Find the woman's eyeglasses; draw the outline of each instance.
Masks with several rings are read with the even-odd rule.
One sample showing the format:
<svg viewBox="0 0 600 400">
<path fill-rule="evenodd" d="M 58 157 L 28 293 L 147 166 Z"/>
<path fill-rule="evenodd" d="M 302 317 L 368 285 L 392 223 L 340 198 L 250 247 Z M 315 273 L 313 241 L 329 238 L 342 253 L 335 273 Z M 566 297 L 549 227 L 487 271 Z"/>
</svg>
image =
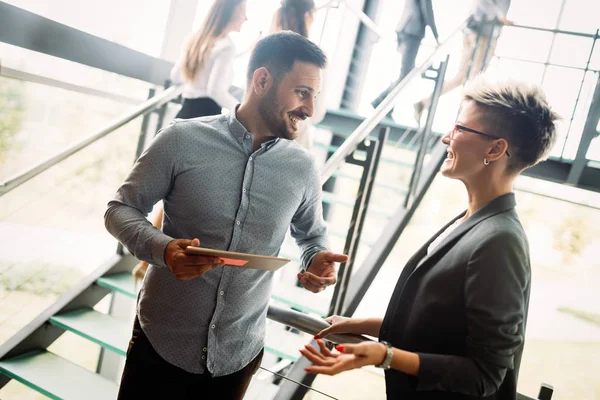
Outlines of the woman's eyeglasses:
<svg viewBox="0 0 600 400">
<path fill-rule="evenodd" d="M 500 137 L 489 134 L 470 128 L 464 126 L 459 124 L 455 124 L 450 136 L 450 139 L 453 140 L 455 134 L 458 130 L 468 132 L 474 133 L 480 135 L 494 139 L 505 139 Z M 511 156 L 508 150 L 506 152 L 507 157 L 511 158 Z"/>
</svg>

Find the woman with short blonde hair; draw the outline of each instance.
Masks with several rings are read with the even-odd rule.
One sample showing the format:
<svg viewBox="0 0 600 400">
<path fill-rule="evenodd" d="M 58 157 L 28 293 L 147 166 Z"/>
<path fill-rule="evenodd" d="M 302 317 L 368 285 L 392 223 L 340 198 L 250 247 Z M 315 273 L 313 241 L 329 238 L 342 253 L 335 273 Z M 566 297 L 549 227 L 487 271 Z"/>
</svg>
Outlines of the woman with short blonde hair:
<svg viewBox="0 0 600 400">
<path fill-rule="evenodd" d="M 310 346 L 300 350 L 313 364 L 306 371 L 331 375 L 368 365 L 385 368 L 387 399 L 476 399 L 512 400 L 516 398 L 518 373 L 525 340 L 525 330 L 531 286 L 531 271 L 528 239 L 515 209 L 516 201 L 512 189 L 514 180 L 522 171 L 543 159 L 556 140 L 556 116 L 539 87 L 520 83 L 487 83 L 481 75 L 467 85 L 463 94 L 462 109 L 456 122 L 441 141 L 448 146 L 446 158 L 441 168 L 442 175 L 463 182 L 468 195 L 467 209 L 444 226 L 414 254 L 402 270 L 384 317 L 355 319 L 333 316 L 327 319 L 331 326 L 319 333 L 316 338 L 343 332 L 365 334 L 378 337 L 380 341 L 338 346 L 338 352 L 330 352 L 319 338 L 320 352 Z"/>
</svg>

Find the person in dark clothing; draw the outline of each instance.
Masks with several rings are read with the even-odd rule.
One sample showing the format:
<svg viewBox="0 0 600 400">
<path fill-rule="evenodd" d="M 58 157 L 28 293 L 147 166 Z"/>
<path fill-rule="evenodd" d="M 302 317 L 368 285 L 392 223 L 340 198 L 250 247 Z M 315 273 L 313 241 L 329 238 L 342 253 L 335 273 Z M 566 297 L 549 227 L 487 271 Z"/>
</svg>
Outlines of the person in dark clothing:
<svg viewBox="0 0 600 400">
<path fill-rule="evenodd" d="M 391 91 L 415 66 L 415 62 L 420 46 L 421 42 L 425 35 L 426 27 L 429 26 L 437 42 L 439 37 L 435 22 L 431 0 L 407 0 L 404 7 L 403 13 L 396 29 L 398 50 L 402 54 L 400 77 L 395 81 L 376 98 L 371 104 L 375 108 L 383 101 Z"/>
<path fill-rule="evenodd" d="M 529 247 L 526 235 L 515 210 L 515 196 L 512 190 L 514 180 L 522 171 L 540 161 L 555 143 L 557 115 L 552 111 L 540 89 L 532 85 L 509 83 L 488 84 L 481 75 L 465 86 L 462 109 L 454 126 L 442 139 L 448 154 L 441 168 L 442 175 L 464 182 L 468 195 L 468 209 L 450 221 L 419 249 L 402 270 L 384 318 L 353 319 L 335 316 L 326 319 L 332 325 L 317 335 L 321 352 L 309 345 L 301 351 L 314 365 L 307 368 L 307 372 L 333 374 L 371 364 L 385 369 L 387 399 L 476 399 L 515 400 L 517 381 L 524 342 L 531 282 Z M 381 342 L 365 342 L 354 345 L 339 345 L 336 352 L 329 351 L 320 338 L 343 332 L 372 335 Z"/>
</svg>

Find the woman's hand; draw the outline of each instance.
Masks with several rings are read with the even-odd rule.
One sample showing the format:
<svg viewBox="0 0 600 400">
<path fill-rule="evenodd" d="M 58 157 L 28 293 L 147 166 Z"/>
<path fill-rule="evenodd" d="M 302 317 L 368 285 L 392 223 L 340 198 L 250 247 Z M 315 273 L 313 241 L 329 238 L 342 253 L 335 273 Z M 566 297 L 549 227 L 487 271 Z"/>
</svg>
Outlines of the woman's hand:
<svg viewBox="0 0 600 400">
<path fill-rule="evenodd" d="M 323 338 L 331 334 L 338 333 L 355 333 L 359 334 L 361 333 L 358 329 L 358 320 L 356 320 L 351 318 L 334 315 L 325 319 L 331 326 L 324 329 L 315 335 L 315 339 Z"/>
<path fill-rule="evenodd" d="M 348 344 L 335 346 L 339 353 L 334 353 L 327 349 L 323 341 L 318 338 L 317 342 L 320 348 L 320 352 L 310 345 L 306 345 L 305 348 L 300 350 L 301 354 L 314 364 L 312 366 L 305 368 L 306 372 L 319 374 L 334 375 L 341 372 L 358 368 L 369 365 L 379 365 L 384 361 L 386 354 L 386 348 L 384 344 L 376 342 L 365 342 L 357 344 Z"/>
</svg>

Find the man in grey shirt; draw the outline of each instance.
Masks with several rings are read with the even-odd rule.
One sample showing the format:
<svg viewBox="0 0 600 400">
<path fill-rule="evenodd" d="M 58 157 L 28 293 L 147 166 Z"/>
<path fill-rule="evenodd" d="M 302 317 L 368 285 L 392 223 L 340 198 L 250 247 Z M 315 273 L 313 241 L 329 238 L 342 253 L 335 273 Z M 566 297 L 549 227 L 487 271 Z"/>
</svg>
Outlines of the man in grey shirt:
<svg viewBox="0 0 600 400">
<path fill-rule="evenodd" d="M 299 281 L 308 290 L 318 292 L 335 283 L 335 263 L 346 261 L 347 256 L 327 251 L 326 230 L 322 217 L 320 181 L 318 171 L 310 155 L 293 141 L 301 121 L 312 115 L 315 97 L 319 92 L 321 71 L 327 59 L 318 47 L 300 35 L 284 32 L 268 36 L 257 43 L 249 60 L 247 92 L 242 104 L 229 114 L 188 120 L 178 120 L 160 132 L 145 153 L 141 156 L 109 205 L 105 215 L 106 228 L 138 258 L 150 263 L 138 300 L 137 314 L 118 399 L 150 398 L 197 399 L 202 398 L 241 399 L 262 359 L 268 305 L 273 273 L 262 271 L 223 266 L 218 258 L 188 255 L 184 251 L 189 245 L 272 256 L 277 255 L 288 228 L 300 247 L 303 272 L 298 274 Z M 163 232 L 155 229 L 145 217 L 160 199 L 164 202 Z"/>
</svg>

